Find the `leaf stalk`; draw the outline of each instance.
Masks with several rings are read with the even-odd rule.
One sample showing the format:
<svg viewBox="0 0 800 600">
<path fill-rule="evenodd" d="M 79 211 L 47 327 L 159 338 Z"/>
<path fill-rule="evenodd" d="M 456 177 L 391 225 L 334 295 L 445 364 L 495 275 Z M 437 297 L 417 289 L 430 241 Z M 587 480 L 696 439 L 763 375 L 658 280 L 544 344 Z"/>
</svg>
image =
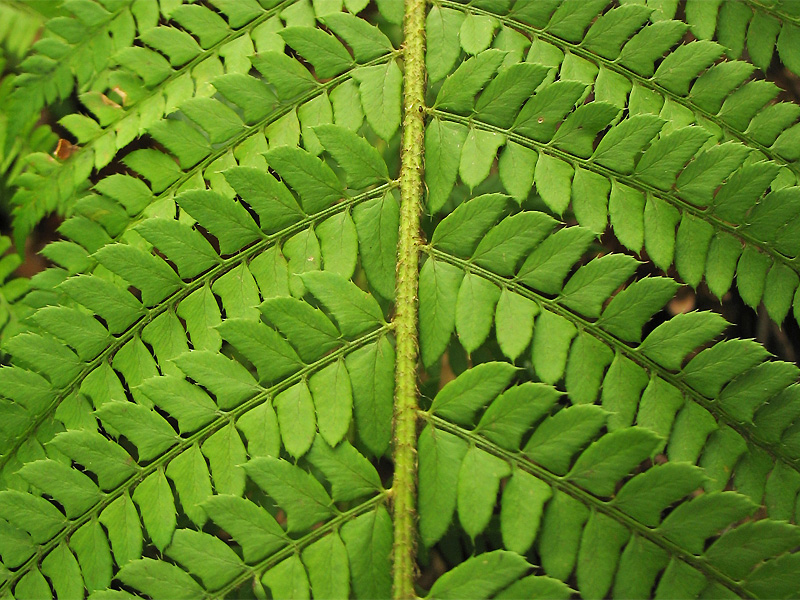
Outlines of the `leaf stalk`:
<svg viewBox="0 0 800 600">
<path fill-rule="evenodd" d="M 418 326 L 417 303 L 419 270 L 420 222 L 422 200 L 425 70 L 425 0 L 405 0 L 404 31 L 405 35 L 404 66 L 403 124 L 401 158 L 401 202 L 397 267 L 396 310 L 394 322 L 396 333 L 396 375 L 394 425 L 394 452 L 395 475 L 392 489 L 394 533 L 393 552 L 393 598 L 398 599 L 415 598 L 414 583 L 416 568 L 416 515 L 415 506 L 417 473 L 416 432 L 418 394 L 416 382 L 418 354 Z"/>
</svg>

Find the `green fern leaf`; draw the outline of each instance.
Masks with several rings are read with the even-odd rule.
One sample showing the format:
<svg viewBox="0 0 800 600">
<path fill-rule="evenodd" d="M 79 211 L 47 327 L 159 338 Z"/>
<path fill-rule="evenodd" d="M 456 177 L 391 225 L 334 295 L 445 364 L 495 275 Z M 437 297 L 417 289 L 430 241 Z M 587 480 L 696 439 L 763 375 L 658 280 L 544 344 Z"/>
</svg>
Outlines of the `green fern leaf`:
<svg viewBox="0 0 800 600">
<path fill-rule="evenodd" d="M 51 266 L 31 279 L 12 279 L 3 285 L 0 330 L 7 364 L 0 369 L 0 594 L 27 597 L 465 598 L 795 597 L 799 589 L 800 399 L 797 365 L 776 359 L 760 342 L 734 337 L 728 313 L 675 309 L 678 291 L 724 297 L 734 288 L 744 304 L 792 332 L 799 313 L 797 105 L 776 100 L 781 88 L 761 76 L 774 59 L 796 72 L 796 16 L 787 2 L 768 7 L 751 1 L 613 4 L 605 0 L 405 0 L 209 0 L 66 0 L 20 68 L 9 95 L 0 86 L 0 172 L 14 175 L 14 232 L 19 244 L 47 213 L 61 215 L 60 238 L 41 251 Z M 74 94 L 80 104 L 59 119 L 72 155 L 56 161 L 22 140 L 43 108 Z M 0 265 L 4 282 L 20 261 L 10 254 Z M 26 11 L 13 0 L 0 0 L 0 15 Z"/>
</svg>

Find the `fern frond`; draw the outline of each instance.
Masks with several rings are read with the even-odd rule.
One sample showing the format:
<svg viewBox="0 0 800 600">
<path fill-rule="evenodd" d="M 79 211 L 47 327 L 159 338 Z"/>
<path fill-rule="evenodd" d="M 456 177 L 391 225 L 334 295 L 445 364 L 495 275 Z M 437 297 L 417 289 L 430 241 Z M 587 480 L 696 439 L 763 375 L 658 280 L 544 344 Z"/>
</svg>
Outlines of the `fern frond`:
<svg viewBox="0 0 800 600">
<path fill-rule="evenodd" d="M 96 77 L 103 73 L 114 53 L 132 44 L 136 32 L 135 17 L 131 10 L 132 0 L 101 0 L 86 2 L 74 1 L 65 3 L 63 8 L 75 17 L 58 17 L 48 20 L 44 37 L 34 45 L 34 52 L 21 65 L 22 72 L 8 113 L 13 117 L 14 127 L 19 127 L 40 111 L 45 103 L 66 98 L 72 91 L 75 84 L 82 92 L 94 85 Z"/>
<path fill-rule="evenodd" d="M 592 88 L 561 70 L 559 81 L 548 84 L 549 66 L 525 63 L 511 64 L 496 74 L 506 57 L 492 48 L 463 63 L 441 87 L 430 109 L 435 119 L 429 126 L 425 144 L 438 167 L 428 180 L 431 210 L 441 210 L 458 176 L 472 189 L 485 181 L 498 149 L 504 147 L 498 166 L 501 182 L 521 202 L 527 198 L 532 183 L 549 209 L 561 215 L 570 205 L 580 223 L 600 234 L 610 223 L 621 242 L 636 253 L 646 249 L 653 262 L 665 271 L 673 265 L 688 284 L 697 286 L 703 276 L 718 298 L 728 292 L 735 274 L 739 290 L 746 303 L 755 308 L 763 301 L 772 319 L 782 323 L 794 302 L 799 277 L 795 229 L 790 223 L 799 189 L 782 179 L 780 166 L 760 161 L 750 148 L 734 142 L 706 146 L 714 136 L 699 126 L 678 127 L 647 111 L 620 119 L 621 107 L 602 101 L 582 102 Z"/>
<path fill-rule="evenodd" d="M 742 474 L 739 483 L 761 504 L 769 472 L 800 482 L 795 446 L 787 442 L 793 431 L 793 416 L 800 408 L 796 403 L 798 368 L 790 363 L 765 360 L 769 354 L 755 342 L 731 340 L 712 343 L 726 328 L 725 320 L 713 313 L 682 313 L 658 326 L 642 339 L 643 326 L 671 299 L 677 284 L 665 278 L 646 278 L 626 286 L 638 263 L 625 255 L 605 255 L 582 265 L 568 278 L 575 262 L 584 255 L 593 234 L 579 227 L 555 229 L 556 222 L 544 213 L 520 212 L 504 218 L 509 200 L 497 194 L 466 201 L 442 221 L 433 233 L 429 259 L 421 271 L 420 298 L 421 319 L 422 361 L 432 366 L 446 349 L 454 332 L 468 354 L 485 344 L 493 325 L 500 350 L 511 360 L 517 360 L 530 343 L 532 368 L 540 380 L 553 385 L 561 381 L 573 405 L 600 404 L 613 414 L 608 423 L 610 432 L 636 424 L 649 428 L 665 438 L 659 448 L 670 460 L 694 462 L 705 467 L 709 480 L 704 487 L 710 491 L 724 490 L 739 461 L 761 456 L 775 467 Z M 782 506 L 774 518 L 793 520 L 793 512 L 775 499 L 776 489 L 767 489 L 766 507 Z"/>
<path fill-rule="evenodd" d="M 83 108 L 60 121 L 79 144 L 64 163 L 36 153 L 18 179 L 18 233 L 52 209 L 66 213 L 59 238 L 41 252 L 54 265 L 30 280 L 11 280 L 0 293 L 13 298 L 2 344 L 8 363 L 0 372 L 0 595 L 19 597 L 247 597 L 462 598 L 795 597 L 799 589 L 800 397 L 797 365 L 777 360 L 755 340 L 726 338 L 729 323 L 717 313 L 696 311 L 668 316 L 681 280 L 723 297 L 735 281 L 745 302 L 781 323 L 800 312 L 798 264 L 796 110 L 748 62 L 734 60 L 733 12 L 775 17 L 789 33 L 795 21 L 753 1 L 720 11 L 681 23 L 676 3 L 612 5 L 608 0 L 377 0 L 66 0 L 73 17 L 54 21 L 28 65 L 59 76 L 23 77 L 15 94 L 63 97 L 77 90 Z M 78 69 L 69 57 L 119 42 L 119 46 Z M 605 232 L 612 232 L 625 249 L 610 252 Z M 48 52 L 65 52 L 62 64 L 42 59 Z M 683 41 L 698 26 L 706 39 Z"/>
<path fill-rule="evenodd" d="M 197 545 L 198 532 L 173 533 L 165 519 L 174 525 L 174 506 L 178 500 L 190 520 L 200 527 L 216 510 L 199 508 L 212 493 L 242 495 L 245 486 L 245 457 L 276 456 L 282 444 L 297 460 L 308 453 L 311 464 L 330 476 L 335 500 L 350 501 L 360 496 L 349 484 L 354 476 L 380 490 L 377 474 L 369 475 L 370 464 L 343 440 L 353 411 L 362 442 L 371 454 L 381 455 L 388 447 L 390 432 L 393 353 L 380 308 L 374 300 L 334 273 L 308 273 L 294 283 L 312 290 L 336 323 L 318 309 L 289 296 L 289 270 L 283 270 L 283 288 L 267 287 L 270 257 L 274 262 L 280 255 L 263 251 L 258 242 L 179 293 L 164 298 L 166 275 L 154 282 L 159 291 L 140 283 L 143 296 L 157 298 L 144 321 L 127 326 L 119 342 L 106 346 L 109 333 L 98 330 L 98 344 L 76 343 L 74 326 L 85 313 L 66 308 L 43 309 L 36 317 L 83 357 L 99 355 L 84 365 L 30 364 L 54 382 L 18 368 L 3 370 L 5 391 L 19 401 L 16 410 L 41 408 L 31 425 L 42 444 L 3 458 L 28 461 L 32 450 L 54 457 L 66 457 L 95 475 L 95 480 L 50 458 L 27 463 L 17 474 L 5 473 L 6 481 L 24 489 L 29 486 L 54 498 L 66 511 L 66 519 L 36 539 L 42 551 L 34 555 L 0 553 L 13 571 L 4 589 L 24 589 L 40 558 L 58 550 L 61 539 L 80 540 L 80 532 L 89 526 L 110 559 L 105 534 L 95 526 L 98 518 L 106 525 L 111 546 L 123 582 L 149 593 L 146 572 L 161 569 L 148 559 L 126 563 L 141 556 L 141 526 L 115 502 L 137 502 L 150 541 L 193 572 L 200 567 L 189 548 Z M 263 471 L 268 467 L 254 459 L 250 475 L 288 514 L 289 532 L 307 531 L 321 519 L 285 482 L 277 490 Z M 81 276 L 64 283 L 81 303 L 108 308 L 111 297 L 95 295 L 98 275 Z M 349 519 L 376 506 L 377 499 L 334 520 L 328 529 L 320 529 L 287 552 L 260 562 L 262 571 Z M 32 347 L 54 344 L 55 338 L 25 333 L 10 344 L 22 365 Z M 203 581 L 208 591 L 253 577 L 254 569 L 230 569 Z M 129 245 L 106 246 L 101 264 L 128 265 Z M 8 532 L 29 527 L 15 508 L 21 500 L 9 495 L 3 516 L 12 523 Z M 40 426 L 54 408 L 56 419 L 69 430 L 55 435 Z M 223 339 L 236 351 L 237 361 L 203 348 L 203 340 L 219 350 Z M 166 262 L 160 267 L 119 267 L 134 280 L 141 271 L 166 273 Z M 272 328 L 241 314 L 256 310 L 262 294 L 268 299 L 260 306 Z M 111 582 L 112 571 L 102 571 L 88 589 L 103 589 Z M 131 556 L 129 537 L 139 531 L 138 553 Z M 220 295 L 226 316 L 222 321 L 211 290 Z M 96 549 L 85 559 L 72 543 L 79 562 L 98 559 Z M 352 407 L 341 405 L 343 391 L 352 396 Z M 174 501 L 164 474 L 174 483 L 178 495 Z M 249 529 L 241 527 L 244 547 L 252 547 L 247 539 Z M 42 404 L 32 407 L 34 384 Z M 219 322 L 216 332 L 206 330 L 209 320 Z M 323 489 L 308 473 L 298 476 Z M 136 258 L 146 265 L 145 256 L 154 257 L 137 250 Z M 114 434 L 110 440 L 98 433 L 100 427 Z M 221 520 L 234 509 L 221 506 Z M 33 496 L 26 497 L 24 504 L 38 505 Z M 251 365 L 258 371 L 258 381 L 249 372 Z M 186 538 L 185 553 L 176 541 Z M 189 339 L 176 315 L 183 317 Z M 133 396 L 126 400 L 123 383 Z M 272 469 L 297 469 L 286 464 Z M 257 260 L 246 263 L 258 249 Z M 322 437 L 314 443 L 317 426 Z M 106 281 L 105 293 L 115 285 Z M 334 453 L 325 440 L 337 445 Z M 177 430 L 165 418 L 175 419 Z M 212 219 L 206 229 L 216 230 Z M 251 268 L 262 287 L 257 288 Z"/>
<path fill-rule="evenodd" d="M 662 114 L 665 120 L 676 120 L 684 125 L 695 124 L 705 128 L 716 138 L 734 139 L 760 151 L 769 159 L 792 170 L 796 182 L 798 157 L 791 141 L 797 134 L 795 108 L 790 103 L 769 104 L 779 94 L 779 87 L 768 81 L 748 81 L 754 70 L 753 66 L 741 61 L 727 61 L 715 64 L 725 51 L 723 46 L 703 40 L 678 45 L 688 26 L 681 22 L 654 18 L 648 22 L 655 9 L 632 5 L 610 9 L 595 21 L 597 7 L 604 9 L 609 3 L 600 2 L 587 11 L 576 6 L 548 4 L 537 7 L 528 2 L 515 3 L 513 10 L 498 11 L 496 5 L 465 6 L 464 2 L 444 0 L 441 11 L 467 11 L 502 24 L 493 42 L 491 34 L 486 45 L 509 52 L 515 62 L 523 59 L 555 69 L 561 78 L 595 85 L 595 99 L 638 113 Z M 454 67 L 453 30 L 461 25 L 462 18 L 454 14 L 445 18 L 432 10 L 430 27 L 443 28 L 439 38 L 446 33 L 450 47 L 446 49 L 435 46 L 429 56 L 447 55 L 446 69 Z M 438 79 L 448 73 L 437 66 Z M 735 0 L 727 5 L 744 4 Z M 781 144 L 776 141 L 783 132 Z"/>
<path fill-rule="evenodd" d="M 30 289 L 30 283 L 28 279 L 21 277 L 13 277 L 13 273 L 21 263 L 21 258 L 15 254 L 6 254 L 0 261 L 0 331 L 3 337 L 7 338 L 15 334 L 20 327 L 19 323 L 29 314 L 25 306 L 18 302 Z M 11 246 L 11 240 L 3 235 L 0 239 L 0 254 L 5 254 Z"/>
<path fill-rule="evenodd" d="M 25 165 L 25 158 L 33 152 L 51 148 L 55 142 L 54 135 L 47 125 L 38 125 L 34 114 L 24 123 L 9 122 L 9 109 L 13 104 L 12 99 L 20 61 L 26 55 L 43 25 L 45 16 L 27 4 L 15 2 L 8 4 L 0 4 L 0 72 L 2 76 L 0 80 L 0 201 L 7 205 L 13 192 L 9 183 L 15 180 Z"/>
<path fill-rule="evenodd" d="M 679 462 L 653 467 L 619 487 L 621 477 L 649 458 L 661 442 L 657 434 L 635 426 L 602 435 L 609 413 L 594 405 L 575 405 L 550 414 L 560 394 L 544 384 L 525 383 L 507 388 L 516 370 L 506 363 L 483 363 L 443 387 L 425 415 L 429 425 L 420 436 L 420 530 L 424 544 L 432 545 L 443 536 L 457 512 L 461 528 L 473 539 L 488 526 L 499 491 L 500 480 L 509 477 L 500 494 L 501 541 L 507 549 L 524 554 L 535 542 L 547 575 L 566 582 L 574 573 L 582 598 L 647 596 L 657 580 L 655 597 L 688 597 L 705 592 L 745 598 L 774 593 L 768 573 L 782 561 L 762 563 L 763 555 L 759 551 L 733 556 L 726 550 L 745 539 L 760 548 L 771 538 L 771 551 L 784 552 L 784 560 L 797 560 L 791 551 L 800 537 L 800 530 L 788 524 L 767 521 L 730 527 L 754 511 L 756 504 L 732 492 L 710 492 L 691 499 L 691 493 L 703 484 L 703 470 Z M 706 539 L 724 532 L 706 551 Z M 474 409 L 485 406 L 486 410 L 478 420 Z M 670 480 L 669 489 L 656 482 Z"/>
<path fill-rule="evenodd" d="M 167 363 L 160 369 L 175 373 L 167 362 L 189 348 L 176 329 L 177 317 L 184 319 L 192 347 L 217 352 L 220 348 L 220 335 L 207 328 L 220 325 L 220 311 L 212 293 L 217 295 L 227 318 L 254 318 L 259 298 L 305 293 L 305 286 L 298 275 L 320 267 L 323 260 L 331 271 L 352 277 L 359 251 L 358 231 L 368 242 L 375 239 L 380 245 L 360 248 L 365 271 L 378 290 L 392 289 L 392 272 L 386 273 L 387 255 L 396 244 L 397 229 L 373 228 L 373 224 L 396 216 L 396 202 L 391 195 L 392 181 L 331 206 L 340 196 L 330 191 L 325 181 L 339 182 L 328 166 L 300 149 L 273 150 L 272 162 L 287 182 L 302 190 L 299 204 L 287 187 L 265 172 L 247 166 L 226 170 L 226 177 L 256 214 L 252 216 L 243 206 L 212 191 L 189 191 L 179 196 L 178 204 L 186 213 L 178 220 L 154 218 L 143 221 L 136 230 L 175 266 L 177 273 L 163 259 L 128 243 L 108 244 L 92 256 L 100 265 L 140 291 L 142 303 L 126 290 L 98 274 L 70 277 L 57 290 L 100 317 L 108 329 L 93 323 L 92 317 L 68 307 L 45 307 L 32 318 L 42 331 L 11 338 L 6 347 L 17 363 L 44 375 L 52 384 L 46 404 L 30 408 L 23 399 L 26 392 L 12 397 L 28 409 L 25 430 L 31 436 L 59 412 L 61 402 L 73 398 L 89 379 L 113 376 L 109 363 L 122 374 L 131 391 L 146 378 L 159 372 L 158 362 Z M 196 231 L 184 223 L 193 216 L 218 240 L 221 255 Z M 294 173 L 289 162 L 284 170 L 274 158 L 286 155 L 305 159 L 308 171 Z M 28 436 L 21 436 L 0 459 L 0 465 L 6 466 Z M 337 133 L 349 141 L 348 131 L 328 128 L 322 138 L 334 145 Z M 41 362 L 33 348 L 48 348 L 53 360 Z M 333 180 L 308 181 L 313 172 Z M 363 187 L 379 182 L 372 177 L 358 181 Z M 155 363 L 142 342 L 149 344 L 158 359 Z M 261 218 L 268 233 L 260 229 L 253 217 Z M 236 328 L 229 334 L 247 343 Z M 14 380 L 24 375 L 5 373 Z M 95 331 L 91 344 L 85 337 Z M 293 206 L 294 212 L 280 219 Z"/>
<path fill-rule="evenodd" d="M 148 48 L 127 48 L 128 43 L 122 43 L 104 68 L 96 74 L 103 80 L 90 86 L 78 82 L 79 99 L 89 114 L 72 114 L 62 119 L 61 124 L 77 140 L 77 148 L 65 161 L 29 173 L 14 199 L 17 213 L 17 238 L 24 238 L 32 227 L 46 214 L 53 211 L 69 214 L 89 175 L 108 165 L 120 151 L 189 97 L 209 97 L 215 92 L 209 81 L 224 73 L 240 73 L 251 68 L 247 57 L 255 52 L 255 44 L 260 42 L 259 51 L 268 48 L 280 49 L 280 40 L 273 35 L 280 26 L 278 19 L 281 10 L 293 3 L 288 1 L 272 2 L 271 10 L 262 11 L 260 7 L 240 9 L 222 3 L 218 13 L 205 6 L 161 6 L 146 8 L 143 2 L 132 8 L 129 25 L 145 44 Z M 161 18 L 172 19 L 173 26 L 158 25 Z M 77 17 L 67 23 L 72 27 L 81 27 Z"/>
<path fill-rule="evenodd" d="M 50 210 L 70 214 L 81 186 L 92 171 L 102 169 L 135 138 L 148 133 L 168 148 L 179 160 L 182 171 L 150 152 L 134 152 L 127 159 L 129 166 L 150 178 L 153 192 L 161 197 L 183 185 L 210 167 L 210 174 L 232 165 L 230 147 L 216 148 L 222 142 L 235 142 L 234 153 L 266 148 L 265 140 L 252 137 L 258 132 L 275 143 L 298 144 L 300 127 L 312 141 L 310 149 L 321 150 L 308 127 L 333 121 L 332 104 L 357 129 L 351 105 L 356 91 L 343 84 L 354 66 L 383 64 L 393 50 L 390 41 L 374 27 L 359 19 L 343 15 L 329 18 L 329 27 L 354 46 L 355 58 L 330 34 L 322 39 L 326 51 L 338 52 L 348 73 L 317 74 L 327 80 L 319 86 L 311 74 L 302 75 L 300 63 L 285 57 L 279 61 L 278 70 L 264 81 L 249 76 L 250 58 L 256 51 L 264 55 L 263 70 L 272 71 L 273 58 L 284 51 L 284 36 L 291 41 L 299 37 L 306 54 L 317 55 L 319 40 L 303 41 L 313 29 L 308 27 L 308 15 L 298 19 L 303 27 L 290 27 L 286 35 L 280 18 L 298 1 L 268 2 L 268 9 L 220 4 L 221 16 L 206 7 L 192 6 L 178 7 L 167 15 L 184 27 L 156 26 L 156 21 L 139 27 L 143 42 L 151 48 L 131 49 L 117 57 L 118 69 L 110 73 L 106 94 L 94 91 L 81 94 L 81 101 L 94 116 L 70 115 L 61 123 L 76 137 L 80 149 L 63 164 L 28 176 L 14 202 L 25 214 L 18 217 L 21 236 Z M 225 103 L 210 97 L 218 93 L 232 104 L 238 114 Z M 316 99 L 305 111 L 295 112 L 302 104 Z M 174 132 L 186 138 L 177 147 Z"/>
<path fill-rule="evenodd" d="M 797 52 L 797 43 L 800 38 L 800 12 L 792 2 L 780 1 L 766 5 L 755 2 L 716 2 L 706 3 L 695 0 L 689 0 L 686 5 L 686 19 L 696 37 L 700 39 L 716 39 L 726 47 L 726 54 L 731 58 L 738 58 L 746 50 L 750 59 L 756 66 L 765 71 L 769 68 L 776 49 L 782 63 L 796 75 L 800 69 L 800 56 Z"/>
<path fill-rule="evenodd" d="M 328 92 L 339 90 L 338 102 L 351 102 L 356 91 L 348 84 L 354 71 L 350 70 L 319 85 L 299 63 L 277 53 L 268 53 L 262 66 L 268 82 L 273 84 L 279 98 L 257 79 L 244 75 L 233 80 L 235 86 L 229 93 L 235 97 L 246 120 L 252 111 L 258 111 L 257 117 L 250 116 L 251 123 L 245 124 L 230 107 L 215 99 L 190 99 L 191 107 L 185 109 L 190 117 L 160 121 L 151 127 L 151 134 L 173 152 L 179 161 L 177 165 L 169 155 L 152 149 L 136 150 L 125 158 L 125 163 L 150 181 L 150 190 L 145 191 L 141 183 L 125 176 L 113 175 L 95 186 L 99 192 L 114 201 L 121 202 L 129 217 L 117 209 L 120 220 L 114 223 L 109 234 L 118 237 L 148 213 L 170 205 L 175 193 L 199 187 L 203 177 L 212 182 L 212 188 L 229 197 L 234 191 L 219 174 L 219 170 L 238 165 L 265 167 L 266 163 L 259 153 L 285 145 L 294 146 L 300 142 L 302 123 L 303 140 L 312 139 L 306 145 L 317 153 L 322 150 L 311 127 L 333 120 Z M 381 48 L 378 57 L 367 61 L 363 67 L 368 74 L 365 85 L 371 85 L 392 62 L 388 62 L 393 55 Z M 76 204 L 75 211 L 91 218 L 96 199 L 89 196 Z M 119 189 L 121 181 L 126 181 L 126 189 L 136 186 L 138 199 L 134 206 L 124 206 L 128 193 Z M 377 123 L 380 117 L 371 111 L 380 107 L 380 100 L 367 110 L 367 117 Z M 352 116 L 352 107 L 339 107 L 343 120 Z M 301 108 L 312 103 L 318 104 L 306 115 Z M 239 86 L 244 86 L 252 94 L 238 95 Z M 350 120 L 349 127 L 360 127 L 361 121 Z M 216 128 L 211 132 L 196 128 L 203 126 Z M 269 62 L 273 58 L 279 62 L 275 66 Z M 380 71 L 368 71 L 376 66 Z M 50 257 L 58 264 L 58 257 Z"/>
</svg>

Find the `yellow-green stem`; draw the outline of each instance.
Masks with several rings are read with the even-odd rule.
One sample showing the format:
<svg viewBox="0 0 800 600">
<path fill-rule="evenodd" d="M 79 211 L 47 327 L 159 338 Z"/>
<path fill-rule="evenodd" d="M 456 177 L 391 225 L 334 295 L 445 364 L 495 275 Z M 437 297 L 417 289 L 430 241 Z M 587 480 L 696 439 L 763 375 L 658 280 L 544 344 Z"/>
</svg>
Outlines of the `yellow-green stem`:
<svg viewBox="0 0 800 600">
<path fill-rule="evenodd" d="M 404 33 L 404 80 L 400 224 L 397 267 L 396 313 L 394 321 L 396 336 L 396 379 L 394 425 L 394 457 L 395 472 L 392 490 L 394 531 L 393 558 L 393 598 L 398 599 L 415 598 L 414 585 L 416 566 L 416 513 L 415 509 L 417 469 L 416 443 L 417 393 L 416 379 L 418 352 L 417 303 L 420 217 L 422 204 L 425 68 L 425 0 L 405 0 Z"/>
</svg>

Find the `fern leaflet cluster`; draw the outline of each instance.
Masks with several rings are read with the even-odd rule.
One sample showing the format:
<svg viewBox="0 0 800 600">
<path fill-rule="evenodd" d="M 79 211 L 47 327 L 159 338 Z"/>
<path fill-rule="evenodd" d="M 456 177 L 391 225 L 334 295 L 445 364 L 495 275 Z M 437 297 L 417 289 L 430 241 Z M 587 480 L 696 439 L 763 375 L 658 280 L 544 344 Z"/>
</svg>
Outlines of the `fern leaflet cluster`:
<svg viewBox="0 0 800 600">
<path fill-rule="evenodd" d="M 797 22 L 792 3 L 686 1 L 678 21 L 678 3 L 593 0 L 207 0 L 66 0 L 24 63 L 7 100 L 11 146 L 44 106 L 76 94 L 81 108 L 59 120 L 74 146 L 66 159 L 33 152 L 17 165 L 14 226 L 17 243 L 50 211 L 63 215 L 59 239 L 42 250 L 52 267 L 3 286 L 3 350 L 10 356 L 0 376 L 0 593 L 17 598 L 79 597 L 434 598 L 791 598 L 800 591 L 800 390 L 797 365 L 775 359 L 757 341 L 728 337 L 728 322 L 715 311 L 669 314 L 668 305 L 682 286 L 707 287 L 720 300 L 734 289 L 748 306 L 789 327 L 800 315 L 798 105 L 776 101 L 780 88 L 762 76 L 775 59 L 797 72 Z M 0 265 L 6 278 L 19 261 L 10 255 Z"/>
</svg>

